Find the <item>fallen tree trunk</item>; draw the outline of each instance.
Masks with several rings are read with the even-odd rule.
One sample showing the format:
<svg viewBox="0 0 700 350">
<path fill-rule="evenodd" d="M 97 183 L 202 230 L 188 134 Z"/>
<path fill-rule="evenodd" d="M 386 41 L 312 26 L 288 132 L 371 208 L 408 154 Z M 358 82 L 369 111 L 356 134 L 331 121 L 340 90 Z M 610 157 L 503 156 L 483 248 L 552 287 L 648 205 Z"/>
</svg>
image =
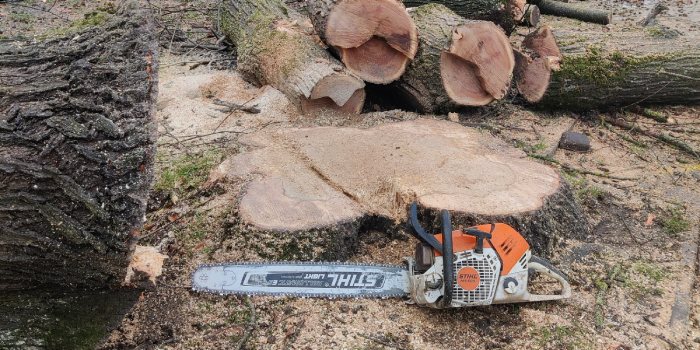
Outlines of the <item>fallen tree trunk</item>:
<svg viewBox="0 0 700 350">
<path fill-rule="evenodd" d="M 313 29 L 306 19 L 279 0 L 222 0 L 223 4 L 221 16 L 223 33 L 236 45 L 239 72 L 247 79 L 259 85 L 271 85 L 286 95 L 294 105 L 304 112 L 310 112 L 317 109 L 328 108 L 356 114 L 361 111 L 365 99 L 364 82 L 351 74 L 334 58 L 317 43 L 318 38 L 313 36 Z"/>
<path fill-rule="evenodd" d="M 118 284 L 124 279 L 130 252 L 143 220 L 151 182 L 156 138 L 153 116 L 157 90 L 157 45 L 149 13 L 134 9 L 132 4 L 102 26 L 88 29 L 68 37 L 40 43 L 0 46 L 0 191 L 0 290 L 25 289 L 51 285 L 97 288 Z"/>
<path fill-rule="evenodd" d="M 515 5 L 514 1 L 492 0 L 441 0 L 437 1 L 427 0 L 404 0 L 403 3 L 408 7 L 417 7 L 434 3 L 444 5 L 458 15 L 471 20 L 481 20 L 494 22 L 498 25 L 509 35 L 513 30 L 516 25 L 516 19 L 521 18 L 523 9 Z"/>
<path fill-rule="evenodd" d="M 409 11 L 421 35 L 418 54 L 396 85 L 411 99 L 411 104 L 416 105 L 421 112 L 435 112 L 447 110 L 456 105 L 481 106 L 504 97 L 510 85 L 513 69 L 515 64 L 510 44 L 502 29 L 489 21 L 473 21 L 464 19 L 442 5 L 431 4 L 418 7 Z"/>
<path fill-rule="evenodd" d="M 530 0 L 527 2 L 538 6 L 541 13 L 544 14 L 571 18 L 586 22 L 606 25 L 610 23 L 612 18 L 612 13 L 608 11 L 589 8 L 555 0 Z"/>
<path fill-rule="evenodd" d="M 378 84 L 387 84 L 399 78 L 403 73 L 407 65 L 415 56 L 418 43 L 416 27 L 401 3 L 395 0 L 308 0 L 307 9 L 316 31 L 325 42 L 338 53 L 342 61 L 351 72 L 366 81 Z"/>
<path fill-rule="evenodd" d="M 238 154 L 225 161 L 213 173 L 213 179 L 228 178 L 234 181 L 250 181 L 244 188 L 236 207 L 237 220 L 229 235 L 242 251 L 250 253 L 246 259 L 316 259 L 343 260 L 349 258 L 359 245 L 358 236 L 360 231 L 377 230 L 391 233 L 399 231 L 406 219 L 408 205 L 415 200 L 420 203 L 426 222 L 437 219 L 442 208 L 452 212 L 455 227 L 494 222 L 508 223 L 524 234 L 537 254 L 551 253 L 562 237 L 585 237 L 589 229 L 586 220 L 570 189 L 553 168 L 529 159 L 523 152 L 488 134 L 450 122 L 431 119 L 417 119 L 404 122 L 384 124 L 367 129 L 335 127 L 323 127 L 269 131 L 248 135 L 241 141 L 256 145 L 255 151 Z M 397 112 L 407 114 L 401 118 L 415 118 L 411 113 Z M 372 117 L 381 119 L 384 113 L 376 113 Z M 386 115 L 396 119 L 396 110 Z"/>
<path fill-rule="evenodd" d="M 603 32 L 591 25 L 583 26 L 569 19 L 552 23 L 563 57 L 561 70 L 553 73 L 549 88 L 540 105 L 546 108 L 557 108 L 577 110 L 585 110 L 596 108 L 621 107 L 638 104 L 700 104 L 700 43 L 692 32 L 686 35 L 666 38 L 650 34 L 642 28 L 637 27 Z"/>
</svg>

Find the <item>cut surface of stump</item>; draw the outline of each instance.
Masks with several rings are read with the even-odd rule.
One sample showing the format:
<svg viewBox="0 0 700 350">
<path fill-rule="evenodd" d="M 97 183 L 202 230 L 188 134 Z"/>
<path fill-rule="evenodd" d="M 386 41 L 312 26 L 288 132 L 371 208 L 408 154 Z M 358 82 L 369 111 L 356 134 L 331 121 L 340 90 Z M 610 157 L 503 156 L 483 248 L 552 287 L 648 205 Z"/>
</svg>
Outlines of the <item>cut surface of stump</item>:
<svg viewBox="0 0 700 350">
<path fill-rule="evenodd" d="M 527 236 L 538 250 L 547 251 L 553 247 L 559 235 L 571 236 L 573 227 L 585 231 L 586 225 L 570 191 L 557 172 L 548 166 L 532 161 L 521 151 L 493 137 L 451 122 L 426 119 L 382 125 L 367 129 L 332 127 L 289 129 L 249 135 L 244 141 L 254 149 L 248 152 L 233 156 L 216 169 L 212 176 L 249 180 L 237 203 L 242 226 L 241 233 L 270 238 L 250 239 L 256 250 L 265 250 L 284 240 L 288 252 L 290 241 L 299 246 L 317 246 L 318 250 L 292 258 L 312 258 L 343 259 L 352 254 L 352 245 L 361 226 L 367 229 L 368 222 L 400 223 L 405 221 L 408 203 L 416 199 L 425 210 L 424 214 L 435 217 L 441 208 L 452 211 L 456 226 L 496 221 L 508 222 Z M 339 247 L 336 242 L 347 242 Z"/>
<path fill-rule="evenodd" d="M 151 183 L 156 137 L 153 117 L 157 90 L 157 43 L 149 13 L 136 9 L 135 2 L 124 5 L 104 26 L 88 28 L 68 37 L 42 42 L 0 47 L 0 178 L 0 290 L 63 286 L 93 288 L 103 288 L 121 284 L 127 271 L 128 259 L 143 221 Z"/>
<path fill-rule="evenodd" d="M 420 44 L 418 54 L 396 85 L 412 98 L 411 104 L 418 106 L 422 112 L 443 112 L 458 105 L 471 106 L 483 106 L 496 99 L 503 98 L 509 87 L 514 66 L 514 59 L 510 44 L 502 29 L 489 21 L 473 21 L 462 18 L 443 5 L 429 4 L 408 10 L 419 31 Z M 439 79 L 436 72 L 440 72 Z"/>
<path fill-rule="evenodd" d="M 318 43 L 318 37 L 313 35 L 313 28 L 308 20 L 279 0 L 222 0 L 222 29 L 226 36 L 235 44 L 237 52 L 238 71 L 248 80 L 258 85 L 271 85 L 286 95 L 292 103 L 305 113 L 309 113 L 317 109 L 332 109 L 356 114 L 360 112 L 364 103 L 364 82 L 350 72 Z"/>
<path fill-rule="evenodd" d="M 401 2 L 393 0 L 312 0 L 307 3 L 312 21 L 321 38 L 330 46 L 337 50 L 343 62 L 349 70 L 365 81 L 380 84 L 386 84 L 399 78 L 403 73 L 407 65 L 415 56 L 418 44 L 416 28 Z"/>
</svg>

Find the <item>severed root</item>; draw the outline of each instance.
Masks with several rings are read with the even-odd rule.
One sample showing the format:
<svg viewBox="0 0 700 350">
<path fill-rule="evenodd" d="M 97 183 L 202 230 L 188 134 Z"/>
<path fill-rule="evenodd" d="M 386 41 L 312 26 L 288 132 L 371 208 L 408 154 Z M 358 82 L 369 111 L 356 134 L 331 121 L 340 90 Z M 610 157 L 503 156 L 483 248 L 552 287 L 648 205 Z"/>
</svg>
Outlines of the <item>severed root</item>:
<svg viewBox="0 0 700 350">
<path fill-rule="evenodd" d="M 307 4 L 313 24 L 320 36 L 330 46 L 336 50 L 349 70 L 365 81 L 380 84 L 387 84 L 399 78 L 404 72 L 408 63 L 414 58 L 418 47 L 417 29 L 401 3 L 394 0 L 310 0 Z"/>
<path fill-rule="evenodd" d="M 545 58 L 539 57 L 533 59 L 517 50 L 514 50 L 516 66 L 514 74 L 515 87 L 519 94 L 529 103 L 536 103 L 542 99 L 549 85 L 551 74 L 551 69 L 549 65 L 549 61 Z"/>
</svg>

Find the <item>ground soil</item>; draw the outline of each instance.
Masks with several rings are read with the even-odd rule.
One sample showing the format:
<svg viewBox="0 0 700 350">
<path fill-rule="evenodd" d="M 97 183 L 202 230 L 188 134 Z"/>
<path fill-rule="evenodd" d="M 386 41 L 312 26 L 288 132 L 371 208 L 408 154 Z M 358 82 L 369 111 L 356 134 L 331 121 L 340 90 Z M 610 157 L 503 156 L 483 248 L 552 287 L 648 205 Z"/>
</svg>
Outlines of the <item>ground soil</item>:
<svg viewBox="0 0 700 350">
<path fill-rule="evenodd" d="M 232 234 L 231 227 L 237 218 L 236 197 L 245 183 L 208 183 L 200 173 L 213 167 L 221 159 L 244 150 L 237 140 L 242 133 L 294 126 L 339 125 L 364 127 L 401 120 L 403 113 L 350 116 L 323 114 L 311 118 L 298 115 L 279 92 L 267 87 L 250 86 L 237 75 L 232 53 L 185 45 L 189 40 L 215 45 L 218 38 L 193 24 L 206 23 L 211 13 L 191 8 L 210 8 L 212 4 L 156 1 L 161 10 L 158 18 L 163 29 L 158 116 L 160 133 L 157 181 L 141 243 L 156 246 L 168 257 L 156 288 L 147 290 L 100 346 L 105 349 L 140 348 L 179 349 L 392 349 L 446 348 L 451 349 L 700 349 L 700 278 L 697 271 L 700 230 L 700 159 L 664 143 L 602 122 L 601 117 L 625 117 L 640 126 L 664 132 L 700 149 L 700 108 L 680 106 L 653 107 L 670 118 L 665 124 L 628 112 L 589 113 L 537 112 L 505 103 L 458 113 L 456 122 L 492 134 L 526 151 L 538 160 L 557 168 L 572 185 L 593 229 L 586 239 L 565 239 L 548 259 L 569 276 L 575 297 L 561 302 L 493 306 L 451 310 L 427 310 L 396 300 L 334 300 L 206 295 L 190 291 L 189 275 L 199 263 L 235 260 L 259 260 L 255 253 L 236 249 L 243 236 Z M 49 11 L 69 19 L 65 21 L 46 12 L 13 4 L 0 4 L 0 20 L 5 41 L 20 35 L 31 38 L 65 25 L 110 2 L 57 2 Z M 415 241 L 406 231 L 385 232 L 369 230 L 363 234 L 352 261 L 400 264 L 402 257 L 411 255 Z M 592 151 L 583 154 L 557 148 L 560 133 L 568 130 L 581 132 L 591 137 Z M 194 158 L 210 160 L 198 167 L 197 179 L 168 179 L 180 169 Z M 616 1 L 616 14 L 643 17 L 647 4 Z M 214 98 L 249 106 L 256 105 L 261 112 L 230 111 L 214 103 Z M 699 7 L 678 2 L 673 13 L 696 13 Z M 51 2 L 27 1 L 20 4 L 47 9 Z"/>
</svg>

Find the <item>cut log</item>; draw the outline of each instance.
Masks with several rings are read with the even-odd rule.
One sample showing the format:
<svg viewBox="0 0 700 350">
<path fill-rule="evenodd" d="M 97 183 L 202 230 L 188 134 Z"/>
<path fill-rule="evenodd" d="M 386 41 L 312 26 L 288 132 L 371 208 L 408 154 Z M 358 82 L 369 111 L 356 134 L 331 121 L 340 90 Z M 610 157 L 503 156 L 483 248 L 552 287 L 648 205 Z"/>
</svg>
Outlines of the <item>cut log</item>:
<svg viewBox="0 0 700 350">
<path fill-rule="evenodd" d="M 539 28 L 535 31 L 525 36 L 525 37 L 522 43 L 523 48 L 535 58 L 539 57 L 547 60 L 550 67 L 554 70 L 560 69 L 562 58 L 561 51 L 549 26 L 546 25 Z"/>
<path fill-rule="evenodd" d="M 529 0 L 530 3 L 538 6 L 541 13 L 544 14 L 571 18 L 586 22 L 606 25 L 610 23 L 612 18 L 612 13 L 608 11 L 589 8 L 555 0 Z"/>
<path fill-rule="evenodd" d="M 516 20 L 521 17 L 524 10 L 524 2 L 519 5 L 517 0 L 510 0 L 506 1 L 500 0 L 441 0 L 437 1 L 429 0 L 404 0 L 403 2 L 406 7 L 417 7 L 434 3 L 446 6 L 451 10 L 458 15 L 468 19 L 490 21 L 495 23 L 503 29 L 508 36 L 512 32 L 516 25 Z"/>
<path fill-rule="evenodd" d="M 516 65 L 514 75 L 515 86 L 518 93 L 529 103 L 536 103 L 542 99 L 549 85 L 551 74 L 551 69 L 547 58 L 537 57 L 533 59 L 529 56 L 518 51 L 514 50 Z"/>
<path fill-rule="evenodd" d="M 308 0 L 307 9 L 313 24 L 320 37 L 337 52 L 343 62 L 349 70 L 364 80 L 375 84 L 387 84 L 399 78 L 403 73 L 407 65 L 415 56 L 418 44 L 416 27 L 401 3 L 395 0 Z"/>
<path fill-rule="evenodd" d="M 45 286 L 105 287 L 121 283 L 126 273 L 129 255 L 143 220 L 151 182 L 156 138 L 153 116 L 157 90 L 157 43 L 150 20 L 151 14 L 133 8 L 136 4 L 132 2 L 103 26 L 86 29 L 69 37 L 44 42 L 0 47 L 0 290 L 33 288 Z"/>
<path fill-rule="evenodd" d="M 311 24 L 295 11 L 289 8 L 280 0 L 222 0 L 222 29 L 225 34 L 236 46 L 239 72 L 247 79 L 256 84 L 273 86 L 283 93 L 304 113 L 321 108 L 328 108 L 357 114 L 361 111 L 364 101 L 364 82 L 350 73 L 318 43 L 318 37 L 314 36 Z"/>
<path fill-rule="evenodd" d="M 538 254 L 551 252 L 560 238 L 586 235 L 588 225 L 569 188 L 554 169 L 530 159 L 523 152 L 488 134 L 450 122 L 426 119 L 380 125 L 369 129 L 322 127 L 303 129 L 287 129 L 249 135 L 243 141 L 258 148 L 236 155 L 224 162 L 212 175 L 213 179 L 227 178 L 237 182 L 244 178 L 250 180 L 236 203 L 239 220 L 235 234 L 245 235 L 248 247 L 237 247 L 242 251 L 256 252 L 258 258 L 291 259 L 320 259 L 343 260 L 351 256 L 357 246 L 357 237 L 360 230 L 398 231 L 406 219 L 408 205 L 416 199 L 420 204 L 425 218 L 437 220 L 440 208 L 451 210 L 455 227 L 494 222 L 507 222 L 525 235 Z"/>
<path fill-rule="evenodd" d="M 560 46 L 563 57 L 561 70 L 553 73 L 549 88 L 540 105 L 546 108 L 559 108 L 577 110 L 588 110 L 594 108 L 622 107 L 638 104 L 700 104 L 700 41 L 694 31 L 688 31 L 685 35 L 664 37 L 651 34 L 640 27 L 621 26 L 608 32 L 601 31 L 594 25 L 583 25 L 575 21 L 563 19 L 551 23 Z"/>
<path fill-rule="evenodd" d="M 527 6 L 524 14 L 518 23 L 531 27 L 537 27 L 539 22 L 541 13 L 538 6 L 531 4 Z"/>
<path fill-rule="evenodd" d="M 396 85 L 410 97 L 422 112 L 435 112 L 447 110 L 457 105 L 474 106 L 482 106 L 503 97 L 509 88 L 514 65 L 513 53 L 509 42 L 502 29 L 489 21 L 473 21 L 464 19 L 442 5 L 432 4 L 418 7 L 409 11 L 421 34 L 418 54 Z"/>
</svg>

